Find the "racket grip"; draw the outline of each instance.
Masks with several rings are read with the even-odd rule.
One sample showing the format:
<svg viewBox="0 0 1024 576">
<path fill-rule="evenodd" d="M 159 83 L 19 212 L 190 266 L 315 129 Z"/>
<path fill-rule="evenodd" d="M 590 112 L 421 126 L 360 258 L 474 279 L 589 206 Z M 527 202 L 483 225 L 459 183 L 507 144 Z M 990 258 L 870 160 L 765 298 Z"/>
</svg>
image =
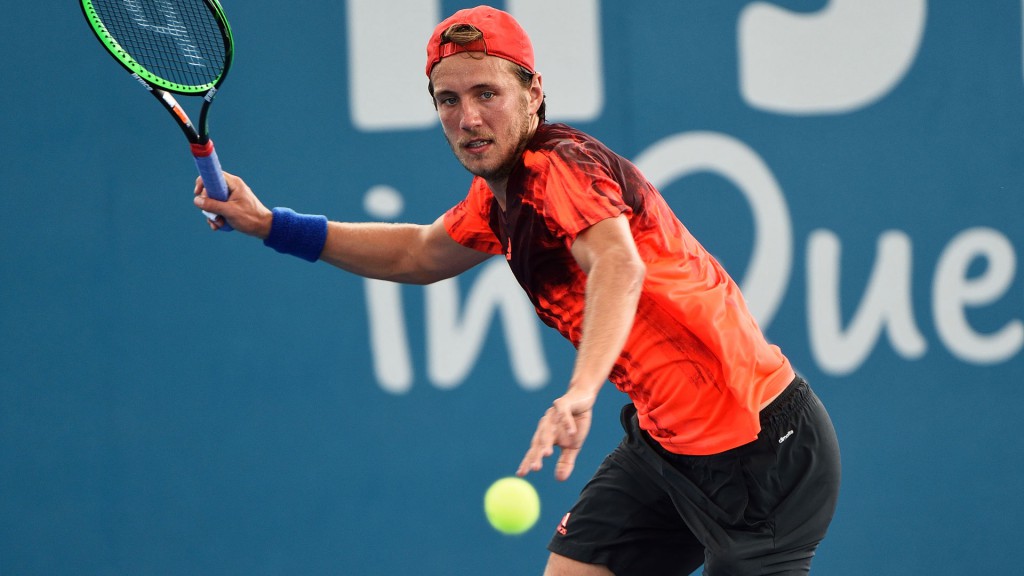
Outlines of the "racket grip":
<svg viewBox="0 0 1024 576">
<path fill-rule="evenodd" d="M 212 140 L 208 140 L 205 144 L 192 144 L 191 148 L 195 161 L 196 166 L 209 197 L 221 201 L 227 201 L 229 194 L 227 186 L 217 154 L 214 148 Z M 225 231 L 231 231 L 232 227 L 225 222 L 219 230 Z M 217 215 L 204 211 L 205 215 L 211 220 L 215 220 Z"/>
</svg>

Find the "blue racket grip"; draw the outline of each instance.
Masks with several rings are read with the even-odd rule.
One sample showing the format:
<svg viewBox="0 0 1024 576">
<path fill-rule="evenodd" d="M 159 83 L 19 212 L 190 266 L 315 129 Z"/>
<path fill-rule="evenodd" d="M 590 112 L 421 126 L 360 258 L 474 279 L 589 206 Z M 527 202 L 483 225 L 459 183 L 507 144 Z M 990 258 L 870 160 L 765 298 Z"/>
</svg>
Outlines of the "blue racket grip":
<svg viewBox="0 0 1024 576">
<path fill-rule="evenodd" d="M 192 144 L 192 151 L 199 174 L 209 197 L 221 201 L 227 201 L 229 194 L 227 186 L 218 157 L 213 145 L 213 141 L 209 140 L 204 144 Z M 233 227 L 224 222 L 220 229 L 222 231 L 231 231 Z M 211 220 L 216 219 L 217 215 L 204 211 L 205 215 Z"/>
</svg>

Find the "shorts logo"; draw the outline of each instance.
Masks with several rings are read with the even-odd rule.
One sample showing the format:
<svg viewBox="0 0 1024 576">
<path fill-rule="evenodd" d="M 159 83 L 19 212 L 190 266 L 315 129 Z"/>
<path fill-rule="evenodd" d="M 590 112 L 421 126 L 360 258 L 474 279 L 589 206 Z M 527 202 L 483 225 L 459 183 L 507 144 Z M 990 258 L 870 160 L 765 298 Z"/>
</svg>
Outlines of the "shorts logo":
<svg viewBox="0 0 1024 576">
<path fill-rule="evenodd" d="M 557 532 L 561 535 L 567 535 L 567 525 L 571 513 L 566 513 L 561 520 L 557 528 Z"/>
<path fill-rule="evenodd" d="M 781 444 L 787 440 L 788 438 L 794 434 L 794 430 L 789 430 L 786 434 L 779 439 L 779 444 Z"/>
</svg>

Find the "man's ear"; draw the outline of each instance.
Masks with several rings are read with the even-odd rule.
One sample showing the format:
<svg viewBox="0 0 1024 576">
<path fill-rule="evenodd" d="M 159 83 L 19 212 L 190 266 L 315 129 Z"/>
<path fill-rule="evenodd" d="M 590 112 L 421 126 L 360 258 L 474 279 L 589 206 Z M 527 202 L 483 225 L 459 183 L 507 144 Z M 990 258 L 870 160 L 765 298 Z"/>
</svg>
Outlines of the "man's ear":
<svg viewBox="0 0 1024 576">
<path fill-rule="evenodd" d="M 530 98 L 530 109 L 533 114 L 537 114 L 544 100 L 544 95 L 541 75 L 539 72 L 534 74 L 529 88 Z"/>
</svg>

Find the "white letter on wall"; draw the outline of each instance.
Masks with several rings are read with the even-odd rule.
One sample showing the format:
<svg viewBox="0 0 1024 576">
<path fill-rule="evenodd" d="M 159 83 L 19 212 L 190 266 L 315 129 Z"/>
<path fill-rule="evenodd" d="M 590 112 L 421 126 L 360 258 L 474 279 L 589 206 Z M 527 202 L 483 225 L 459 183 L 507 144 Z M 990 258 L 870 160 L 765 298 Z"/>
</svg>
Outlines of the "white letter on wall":
<svg viewBox="0 0 1024 576">
<path fill-rule="evenodd" d="M 913 314 L 911 288 L 911 241 L 903 232 L 891 231 L 879 237 L 877 258 L 866 287 L 864 297 L 851 320 L 849 330 L 842 330 L 840 282 L 840 242 L 834 233 L 819 229 L 810 235 L 807 264 L 808 312 L 811 350 L 822 370 L 835 375 L 848 374 L 857 369 L 874 347 L 883 325 L 896 351 L 909 360 L 918 358 L 926 352 L 927 344 L 917 327 Z"/>
<path fill-rule="evenodd" d="M 513 375 L 522 388 L 530 390 L 542 387 L 548 380 L 549 374 L 541 343 L 541 338 L 534 309 L 511 274 L 504 259 L 493 259 L 483 265 L 467 299 L 461 322 L 459 318 L 459 294 L 458 283 L 454 278 L 426 286 L 426 315 L 429 378 L 438 388 L 452 389 L 463 381 L 476 361 L 496 312 L 500 312 Z"/>
<path fill-rule="evenodd" d="M 994 334 L 986 335 L 975 333 L 967 319 L 964 308 L 969 305 L 979 306 L 995 302 L 1004 295 L 1011 284 L 1016 270 L 1016 259 L 1013 247 L 1001 233 L 987 228 L 973 228 L 961 232 L 942 253 L 938 263 L 933 286 L 933 312 L 939 336 L 954 355 L 962 360 L 982 364 L 991 364 L 1003 361 L 1017 354 L 1024 344 L 1024 327 L 1019 319 L 1011 321 Z M 976 278 L 968 278 L 968 269 L 975 258 L 984 258 L 988 264 L 984 274 Z"/>
<path fill-rule="evenodd" d="M 404 310 L 400 284 L 364 278 L 364 290 L 367 301 L 370 343 L 375 375 L 378 382 L 385 391 L 394 394 L 405 394 L 411 389 L 413 377 L 409 347 L 404 318 Z"/>
<path fill-rule="evenodd" d="M 885 96 L 901 81 L 916 58 L 926 22 L 926 0 L 832 0 L 817 13 L 804 14 L 792 12 L 767 2 L 756 2 L 747 6 L 740 15 L 738 29 L 740 84 L 743 97 L 753 107 L 776 113 L 798 115 L 847 113 L 869 105 Z"/>
<path fill-rule="evenodd" d="M 346 14 L 348 47 L 350 110 L 353 124 L 357 129 L 365 131 L 398 130 L 432 127 L 437 121 L 437 115 L 430 102 L 425 74 L 426 43 L 434 26 L 441 20 L 439 0 L 348 0 Z"/>
<path fill-rule="evenodd" d="M 364 292 L 366 296 L 370 338 L 370 346 L 376 379 L 384 390 L 393 394 L 405 394 L 411 389 L 413 382 L 413 371 L 405 320 L 401 285 L 389 282 L 364 278 Z M 404 210 L 404 199 L 399 191 L 387 185 L 379 185 L 370 188 L 363 197 L 363 207 L 372 217 L 387 221 L 396 219 Z"/>
<path fill-rule="evenodd" d="M 586 121 L 598 118 L 603 108 L 603 82 L 600 4 L 598 0 L 506 0 L 506 9 L 513 14 L 530 36 L 534 46 L 537 69 L 542 75 L 545 94 L 551 96 L 548 117 L 562 121 Z"/>
</svg>

